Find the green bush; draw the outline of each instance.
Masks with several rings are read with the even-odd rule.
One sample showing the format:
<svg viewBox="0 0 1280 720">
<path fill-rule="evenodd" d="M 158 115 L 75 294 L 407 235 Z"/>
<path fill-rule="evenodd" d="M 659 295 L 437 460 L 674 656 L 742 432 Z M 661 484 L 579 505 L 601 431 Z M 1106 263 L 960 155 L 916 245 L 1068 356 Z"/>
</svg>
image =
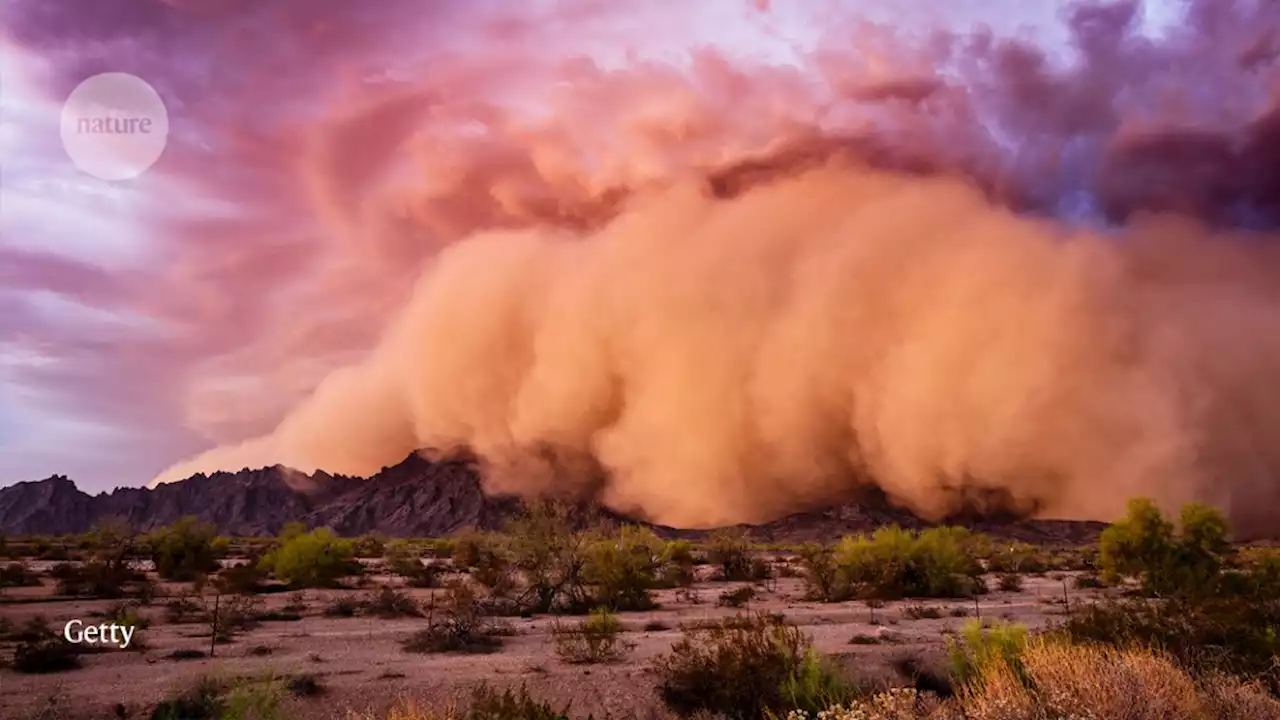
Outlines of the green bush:
<svg viewBox="0 0 1280 720">
<path fill-rule="evenodd" d="M 1123 647 L 1150 647 L 1166 652 L 1184 667 L 1196 671 L 1215 671 L 1268 683 L 1273 693 L 1280 694 L 1280 674 L 1276 673 L 1276 658 L 1280 656 L 1280 602 L 1260 600 L 1243 595 L 1225 595 L 1217 597 L 1179 597 L 1162 600 L 1138 598 L 1102 601 L 1076 610 L 1060 630 L 1072 642 L 1102 644 Z"/>
<path fill-rule="evenodd" d="M 212 524 L 202 523 L 192 516 L 186 516 L 169 526 L 153 532 L 146 539 L 157 574 L 166 580 L 191 581 L 197 576 L 214 572 L 219 569 L 219 559 L 226 549 L 227 541 L 216 538 L 216 528 Z"/>
<path fill-rule="evenodd" d="M 151 714 L 151 720 L 283 720 L 285 716 L 282 706 L 286 683 L 271 677 L 259 679 L 243 678 L 233 682 L 225 682 L 203 675 L 189 689 L 160 703 Z"/>
<path fill-rule="evenodd" d="M 1019 573 L 1036 574 L 1046 572 L 1049 568 L 1049 563 L 1039 549 L 1034 546 L 1024 543 L 1015 542 L 1006 544 L 993 544 L 992 548 L 987 557 L 987 571 L 994 573 L 1008 574 Z"/>
<path fill-rule="evenodd" d="M 568 627 L 557 624 L 552 627 L 556 654 L 565 662 L 575 664 L 585 664 L 608 663 L 620 661 L 635 646 L 622 639 L 622 626 L 616 616 L 605 608 L 597 608 L 591 616 L 574 627 Z"/>
<path fill-rule="evenodd" d="M 506 538 L 496 534 L 469 532 L 456 539 L 453 557 L 454 567 L 460 570 L 469 570 L 473 579 L 488 589 L 495 599 L 505 599 L 514 592 L 516 583 L 515 570 Z"/>
<path fill-rule="evenodd" d="M 934 528 L 918 533 L 893 526 L 878 529 L 871 536 L 845 537 L 833 550 L 836 572 L 829 597 L 844 598 L 852 596 L 888 600 L 909 597 L 934 598 L 968 597 L 985 591 L 981 576 L 983 570 L 970 545 L 972 536 L 962 528 Z"/>
<path fill-rule="evenodd" d="M 1176 532 L 1173 523 L 1165 519 L 1153 501 L 1145 498 L 1130 500 L 1126 516 L 1103 532 L 1099 541 L 1099 567 L 1105 580 L 1113 582 L 1126 577 L 1138 578 L 1144 592 L 1159 596 L 1213 592 L 1219 576 L 1230 556 L 1229 527 L 1220 512 L 1203 504 L 1191 503 L 1182 508 L 1179 526 Z"/>
<path fill-rule="evenodd" d="M 682 587 L 687 587 L 693 584 L 696 578 L 694 569 L 696 562 L 693 544 L 687 540 L 670 540 L 663 545 L 662 564 L 659 581 L 660 585 L 667 588 Z"/>
<path fill-rule="evenodd" d="M 222 683 L 208 676 L 201 676 L 190 688 L 178 695 L 165 700 L 158 704 L 151 714 L 151 720 L 214 720 L 221 717 L 225 706 L 222 697 L 225 688 Z"/>
<path fill-rule="evenodd" d="M 810 638 L 797 628 L 786 625 L 775 616 L 755 615 L 727 619 L 719 623 L 686 628 L 683 638 L 673 645 L 671 653 L 655 659 L 654 667 L 659 679 L 658 693 L 668 709 L 682 716 L 705 714 L 745 720 L 768 717 L 770 713 L 784 715 L 791 710 L 818 711 L 843 700 L 847 694 L 846 687 L 812 650 Z"/>
<path fill-rule="evenodd" d="M 948 654 L 953 679 L 960 683 L 969 683 L 980 677 L 985 669 L 995 663 L 1004 663 L 1016 669 L 1018 659 L 1027 645 L 1028 635 L 1025 626 L 1008 623 L 998 622 L 985 629 L 981 620 L 973 619 L 965 623 L 960 632 L 961 641 L 948 640 Z"/>
<path fill-rule="evenodd" d="M 395 541 L 385 546 L 385 557 L 387 568 L 390 572 L 402 577 L 409 586 L 420 588 L 433 588 L 439 585 L 441 570 L 436 566 L 423 563 L 420 551 L 414 546 L 402 541 Z"/>
<path fill-rule="evenodd" d="M 706 553 L 709 563 L 718 568 L 716 579 L 724 581 L 748 581 L 765 580 L 772 576 L 771 569 L 765 560 L 756 556 L 748 535 L 745 531 L 734 529 L 726 529 L 713 532 L 709 538 Z"/>
<path fill-rule="evenodd" d="M 361 572 L 359 563 L 354 560 L 354 549 L 352 541 L 339 538 L 326 528 L 320 528 L 309 533 L 297 534 L 286 540 L 282 537 L 282 544 L 264 556 L 260 562 L 262 568 L 274 574 L 277 579 L 293 587 L 331 587 L 337 585 L 341 578 Z"/>
<path fill-rule="evenodd" d="M 387 540 L 384 536 L 376 533 L 364 535 L 356 539 L 353 544 L 355 556 L 361 558 L 378 558 L 383 556 L 386 550 Z"/>
<path fill-rule="evenodd" d="M 615 611 L 637 611 L 651 609 L 654 605 L 650 590 L 656 586 L 663 563 L 664 543 L 650 530 L 629 525 L 621 527 L 616 534 L 599 538 L 588 546 L 583 578 L 592 588 L 595 603 Z"/>
<path fill-rule="evenodd" d="M 806 543 L 798 551 L 801 567 L 801 574 L 806 590 L 806 599 L 823 602 L 841 602 L 852 598 L 854 589 L 837 562 L 834 549 L 830 546 L 818 543 Z"/>
</svg>

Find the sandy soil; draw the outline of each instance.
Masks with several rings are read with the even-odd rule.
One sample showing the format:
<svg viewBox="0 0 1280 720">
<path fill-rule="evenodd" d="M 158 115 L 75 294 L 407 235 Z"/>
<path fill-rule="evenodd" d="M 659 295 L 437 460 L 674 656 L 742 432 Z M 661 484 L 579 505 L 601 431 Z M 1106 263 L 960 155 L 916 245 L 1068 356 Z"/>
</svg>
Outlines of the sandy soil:
<svg viewBox="0 0 1280 720">
<path fill-rule="evenodd" d="M 201 675 L 238 676 L 315 674 L 326 691 L 314 698 L 289 698 L 289 717 L 303 719 L 349 718 L 354 711 L 381 710 L 404 694 L 427 702 L 444 703 L 482 680 L 499 686 L 526 684 L 532 694 L 558 706 L 570 705 L 575 714 L 618 717 L 666 717 L 654 692 L 655 682 L 648 669 L 653 658 L 668 651 L 681 634 L 681 623 L 730 616 L 743 610 L 716 606 L 719 594 L 744 583 L 700 582 L 695 586 L 702 602 L 678 601 L 675 590 L 657 592 L 660 610 L 620 615 L 627 639 L 636 645 L 625 661 L 610 665 L 572 665 L 559 660 L 553 651 L 552 618 L 511 619 L 517 632 L 498 653 L 483 655 L 419 655 L 402 651 L 399 642 L 426 623 L 421 619 L 327 618 L 322 609 L 340 595 L 361 596 L 368 590 L 305 591 L 308 610 L 302 620 L 266 622 L 216 649 L 215 657 L 177 661 L 169 656 L 177 649 L 209 650 L 208 627 L 194 624 L 175 625 L 165 622 L 163 599 L 144 611 L 153 624 L 140 632 L 146 650 L 113 650 L 86 656 L 84 668 L 54 675 L 24 675 L 0 669 L 0 718 L 27 720 L 53 705 L 59 718 L 115 718 L 120 703 L 130 718 L 147 717 L 152 705 L 188 687 Z M 1098 591 L 1075 589 L 1068 573 L 1025 577 L 1021 592 L 994 592 L 974 601 L 895 601 L 874 609 L 861 602 L 826 604 L 804 601 L 801 580 L 781 578 L 746 608 L 779 613 L 812 635 L 816 648 L 835 657 L 850 672 L 866 678 L 891 678 L 890 660 L 904 654 L 916 654 L 927 661 L 941 662 L 947 637 L 976 613 L 1041 628 L 1063 615 L 1064 579 L 1070 603 L 1087 602 Z M 42 614 L 58 630 L 71 618 L 89 619 L 111 604 L 107 601 L 66 601 L 12 602 L 16 599 L 38 600 L 49 593 L 48 587 L 6 590 L 0 614 L 17 622 Z M 904 610 L 914 604 L 940 609 L 942 617 L 913 619 Z M 278 608 L 289 602 L 289 594 L 264 596 L 266 608 Z M 433 590 L 407 590 L 417 600 L 427 600 Z"/>
</svg>

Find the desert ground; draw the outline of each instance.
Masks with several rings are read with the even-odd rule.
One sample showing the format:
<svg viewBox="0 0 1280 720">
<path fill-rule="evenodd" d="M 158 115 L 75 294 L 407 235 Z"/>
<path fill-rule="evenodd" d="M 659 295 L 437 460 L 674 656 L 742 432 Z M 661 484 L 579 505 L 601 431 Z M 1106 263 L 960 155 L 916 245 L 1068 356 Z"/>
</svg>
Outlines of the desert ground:
<svg viewBox="0 0 1280 720">
<path fill-rule="evenodd" d="M 793 576 L 753 583 L 714 581 L 703 566 L 691 588 L 655 591 L 659 609 L 619 614 L 625 641 L 635 646 L 620 662 L 584 665 L 567 663 L 556 656 L 552 628 L 562 619 L 545 616 L 509 619 L 514 631 L 497 652 L 481 654 L 417 654 L 404 651 L 400 643 L 425 624 L 424 618 L 328 617 L 324 612 L 344 598 L 355 602 L 383 586 L 393 586 L 424 605 L 443 590 L 402 588 L 397 577 L 367 575 L 360 588 L 303 590 L 261 596 L 263 615 L 289 607 L 302 617 L 288 620 L 266 620 L 213 648 L 215 656 L 180 659 L 185 651 L 210 652 L 210 625 L 166 622 L 163 596 L 138 612 L 151 623 L 139 633 L 143 649 L 109 650 L 87 656 L 82 668 L 63 673 L 31 675 L 0 669 L 0 717 L 18 719 L 42 717 L 106 718 L 147 717 L 152 707 L 195 683 L 201 676 L 238 677 L 315 678 L 315 695 L 285 698 L 286 717 L 346 720 L 359 713 L 380 712 L 407 696 L 429 705 L 447 705 L 477 682 L 498 686 L 526 686 L 531 695 L 585 717 L 666 717 L 649 670 L 653 658 L 670 651 L 684 625 L 702 623 L 746 612 L 778 613 L 813 636 L 814 646 L 859 677 L 893 684 L 895 659 L 914 656 L 927 663 L 941 663 L 948 637 L 974 615 L 1019 623 L 1033 629 L 1048 626 L 1064 614 L 1064 602 L 1087 603 L 1103 591 L 1075 587 L 1075 572 L 1023 575 L 1021 590 L 1000 591 L 995 577 L 987 578 L 992 591 L 976 600 L 919 600 L 825 603 L 804 601 L 803 581 Z M 113 601 L 53 599 L 48 584 L 7 590 L 0 614 L 17 625 L 42 615 L 56 631 L 69 619 L 102 617 Z M 756 596 L 739 608 L 724 606 L 718 598 L 750 586 Z M 177 597 L 187 588 L 181 584 L 160 584 L 161 595 Z M 771 564 L 785 575 L 792 559 L 776 555 Z"/>
</svg>

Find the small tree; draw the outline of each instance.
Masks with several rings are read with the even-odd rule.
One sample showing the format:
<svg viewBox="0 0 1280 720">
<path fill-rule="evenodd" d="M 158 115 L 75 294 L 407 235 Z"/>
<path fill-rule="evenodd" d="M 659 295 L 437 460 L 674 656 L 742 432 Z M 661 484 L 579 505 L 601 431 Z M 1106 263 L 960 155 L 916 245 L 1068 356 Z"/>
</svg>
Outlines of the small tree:
<svg viewBox="0 0 1280 720">
<path fill-rule="evenodd" d="M 569 507 L 544 500 L 529 505 L 524 514 L 508 523 L 506 530 L 508 537 L 507 548 L 512 566 L 527 583 L 518 601 L 521 611 L 538 613 L 554 611 L 585 612 L 591 608 L 585 585 L 584 572 L 587 561 L 587 548 L 591 539 L 586 533 L 576 532 L 572 525 Z"/>
<path fill-rule="evenodd" d="M 820 543 L 807 543 L 800 548 L 798 554 L 800 558 L 807 598 L 823 602 L 842 602 L 853 596 L 853 589 L 837 563 L 834 548 Z"/>
<path fill-rule="evenodd" d="M 663 545 L 662 562 L 659 581 L 663 587 L 687 587 L 696 581 L 695 568 L 696 561 L 693 544 L 687 540 L 678 539 L 668 541 Z"/>
<path fill-rule="evenodd" d="M 351 541 L 336 537 L 328 528 L 320 528 L 309 533 L 295 535 L 264 556 L 260 562 L 264 569 L 274 574 L 277 579 L 294 587 L 329 587 L 337 584 L 340 578 L 359 572 L 359 565 L 354 559 L 354 547 Z"/>
<path fill-rule="evenodd" d="M 1185 594 L 1212 591 L 1216 585 L 1226 557 L 1231 552 L 1228 523 L 1217 510 L 1199 503 L 1189 504 L 1182 509 L 1178 533 L 1151 499 L 1137 498 L 1129 501 L 1127 516 L 1102 532 L 1099 542 L 1099 566 L 1105 579 L 1114 582 L 1123 577 L 1137 577 L 1147 593 L 1155 595 Z"/>
<path fill-rule="evenodd" d="M 633 526 L 623 526 L 616 535 L 605 537 L 593 542 L 588 550 L 588 559 L 584 571 L 585 580 L 593 585 L 597 602 L 613 611 L 644 610 L 652 608 L 654 604 L 650 592 L 657 582 L 657 575 L 662 565 L 664 544 L 651 530 Z"/>
<path fill-rule="evenodd" d="M 217 540 L 216 529 L 212 524 L 199 522 L 194 516 L 186 516 L 169 526 L 151 533 L 147 538 L 157 575 L 168 580 L 187 581 L 193 580 L 196 576 L 213 572 L 219 568 L 219 558 L 225 548 L 225 542 Z"/>
<path fill-rule="evenodd" d="M 579 664 L 611 663 L 619 661 L 636 646 L 621 637 L 622 627 L 616 616 L 604 608 L 597 608 L 590 617 L 574 627 L 561 625 L 557 622 L 552 628 L 556 654 L 566 663 Z"/>
<path fill-rule="evenodd" d="M 752 552 L 748 536 L 744 531 L 725 529 L 712 533 L 707 550 L 707 557 L 711 564 L 719 567 L 719 579 L 730 581 L 751 579 L 752 563 Z"/>
</svg>

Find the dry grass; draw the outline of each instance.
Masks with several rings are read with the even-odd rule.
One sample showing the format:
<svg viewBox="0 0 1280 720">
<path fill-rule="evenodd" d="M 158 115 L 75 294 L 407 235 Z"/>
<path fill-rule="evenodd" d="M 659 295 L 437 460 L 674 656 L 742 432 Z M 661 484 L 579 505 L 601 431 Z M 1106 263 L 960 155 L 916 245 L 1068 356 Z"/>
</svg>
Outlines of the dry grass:
<svg viewBox="0 0 1280 720">
<path fill-rule="evenodd" d="M 904 720 L 920 718 L 948 720 L 1280 720 L 1280 700 L 1268 695 L 1262 686 L 1219 675 L 1195 679 L 1165 655 L 1147 650 L 1124 650 L 1038 641 L 1031 644 L 1017 661 L 989 663 L 978 678 L 950 701 L 942 701 L 931 694 L 899 689 L 827 711 L 823 720 Z M 809 720 L 814 715 L 792 711 L 787 720 Z"/>
<path fill-rule="evenodd" d="M 450 704 L 442 708 L 427 708 L 412 698 L 405 697 L 397 700 L 394 705 L 383 714 L 375 714 L 371 712 L 361 713 L 352 712 L 349 716 L 349 720 L 457 720 L 462 717 L 454 704 Z"/>
<path fill-rule="evenodd" d="M 1030 645 L 1017 663 L 990 664 L 976 683 L 959 698 L 966 717 L 976 720 L 996 720 L 1046 717 L 1077 718 L 1081 720 L 1183 720 L 1253 718 L 1280 718 L 1280 703 L 1257 687 L 1219 676 L 1198 682 L 1165 655 L 1147 650 L 1128 650 L 1091 646 L 1073 646 L 1041 642 Z M 1237 714 L 1244 709 L 1250 714 Z"/>
</svg>

